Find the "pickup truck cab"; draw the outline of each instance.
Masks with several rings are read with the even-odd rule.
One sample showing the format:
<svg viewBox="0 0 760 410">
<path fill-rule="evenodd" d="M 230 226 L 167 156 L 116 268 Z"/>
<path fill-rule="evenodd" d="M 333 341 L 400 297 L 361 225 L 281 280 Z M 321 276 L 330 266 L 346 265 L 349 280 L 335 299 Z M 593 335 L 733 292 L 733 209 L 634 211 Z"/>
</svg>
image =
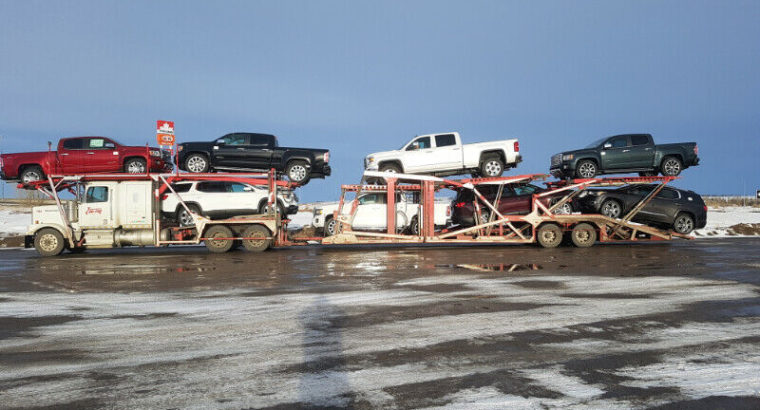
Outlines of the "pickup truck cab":
<svg viewBox="0 0 760 410">
<path fill-rule="evenodd" d="M 579 150 L 563 152 L 552 156 L 550 167 L 551 174 L 560 178 L 592 178 L 599 174 L 624 173 L 638 172 L 642 176 L 655 176 L 658 172 L 666 176 L 678 176 L 682 170 L 699 164 L 698 147 L 696 142 L 664 144 L 655 145 L 651 134 L 623 134 L 600 139 Z"/>
<path fill-rule="evenodd" d="M 323 178 L 332 174 L 329 164 L 329 150 L 322 149 L 280 147 L 276 136 L 267 134 L 237 132 L 228 134 L 211 142 L 186 142 L 178 145 L 178 165 L 180 169 L 193 173 L 205 173 L 213 170 L 228 171 L 249 171 L 254 170 L 267 171 L 272 168 L 279 172 L 283 172 L 292 182 L 303 184 L 307 183 L 311 177 Z"/>
<path fill-rule="evenodd" d="M 352 229 L 376 231 L 385 231 L 387 226 L 386 193 L 374 192 L 359 195 L 357 209 L 352 225 Z M 416 236 L 419 232 L 419 218 L 420 206 L 415 193 L 400 193 L 396 194 L 396 223 L 398 231 L 407 231 Z M 312 222 L 312 226 L 323 232 L 324 236 L 331 236 L 337 233 L 338 223 L 334 216 L 338 209 L 338 203 L 331 203 L 315 207 Z M 436 201 L 434 205 L 434 226 L 443 227 L 448 226 L 451 216 L 451 210 L 448 202 Z M 350 215 L 353 205 L 354 199 L 344 204 L 342 212 L 343 215 Z"/>
<path fill-rule="evenodd" d="M 523 159 L 519 153 L 519 143 L 517 139 L 512 139 L 480 143 L 463 144 L 460 136 L 457 132 L 417 136 L 397 150 L 374 153 L 365 157 L 364 166 L 366 170 L 418 174 L 430 174 L 438 176 L 458 175 L 465 173 L 471 173 L 478 176 L 491 177 L 501 176 L 505 169 L 515 167 Z"/>
<path fill-rule="evenodd" d="M 30 182 L 44 179 L 47 175 L 58 174 L 103 173 L 113 172 L 146 173 L 148 169 L 152 171 L 165 172 L 171 171 L 172 167 L 170 153 L 156 148 L 123 145 L 110 138 L 94 136 L 65 138 L 59 141 L 57 151 L 32 152 L 24 153 L 4 154 L 0 156 L 0 176 L 6 180 L 18 180 L 26 184 Z"/>
</svg>

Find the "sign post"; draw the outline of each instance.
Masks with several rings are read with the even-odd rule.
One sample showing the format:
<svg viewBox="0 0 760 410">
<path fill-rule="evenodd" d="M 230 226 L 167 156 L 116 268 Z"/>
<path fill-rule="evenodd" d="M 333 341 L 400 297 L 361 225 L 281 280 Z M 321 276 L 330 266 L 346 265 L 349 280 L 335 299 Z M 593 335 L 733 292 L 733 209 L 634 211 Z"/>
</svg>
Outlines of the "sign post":
<svg viewBox="0 0 760 410">
<path fill-rule="evenodd" d="M 168 145 L 168 150 L 170 151 L 171 157 L 175 158 L 175 163 L 178 159 L 177 155 L 178 153 L 176 149 L 176 141 L 174 131 L 174 121 L 166 121 L 158 120 L 156 128 L 157 132 L 157 141 L 158 145 L 162 148 Z M 179 169 L 178 164 L 175 165 L 177 173 Z"/>
</svg>

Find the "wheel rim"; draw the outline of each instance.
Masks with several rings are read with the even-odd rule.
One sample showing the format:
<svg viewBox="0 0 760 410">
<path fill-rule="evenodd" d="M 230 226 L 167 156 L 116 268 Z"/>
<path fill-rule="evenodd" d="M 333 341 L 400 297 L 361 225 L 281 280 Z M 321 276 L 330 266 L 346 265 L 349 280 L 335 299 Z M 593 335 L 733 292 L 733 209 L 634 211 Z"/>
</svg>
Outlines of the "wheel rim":
<svg viewBox="0 0 760 410">
<path fill-rule="evenodd" d="M 217 247 L 223 247 L 227 245 L 228 240 L 226 239 L 213 239 L 216 238 L 223 238 L 225 237 L 224 233 L 220 232 L 216 232 L 210 237 L 209 241 L 210 241 L 212 246 Z"/>
<path fill-rule="evenodd" d="M 416 219 L 412 221 L 411 227 L 411 231 L 413 235 L 419 235 L 419 221 Z"/>
<path fill-rule="evenodd" d="M 132 161 L 128 164 L 127 169 L 129 173 L 145 173 L 145 165 L 140 161 Z"/>
<path fill-rule="evenodd" d="M 305 166 L 298 164 L 300 165 L 293 165 L 290 169 L 288 175 L 289 179 L 292 181 L 300 181 L 306 178 L 306 170 Z"/>
<path fill-rule="evenodd" d="M 572 207 L 567 203 L 566 203 L 556 209 L 554 213 L 557 214 L 561 214 L 565 215 L 573 213 L 572 212 Z"/>
<path fill-rule="evenodd" d="M 256 248 L 263 247 L 266 243 L 267 239 L 246 239 L 251 247 Z M 246 236 L 251 237 L 260 237 L 264 236 L 265 238 L 268 234 L 257 229 L 253 229 L 246 232 Z"/>
<path fill-rule="evenodd" d="M 42 179 L 42 177 L 40 173 L 36 171 L 31 171 L 26 173 L 25 172 L 23 179 L 22 179 L 24 183 L 27 183 L 37 181 Z"/>
<path fill-rule="evenodd" d="M 602 210 L 602 214 L 609 217 L 614 218 L 618 218 L 620 215 L 621 211 L 620 206 L 615 202 L 611 201 L 604 204 Z"/>
<path fill-rule="evenodd" d="M 502 169 L 501 165 L 498 161 L 494 160 L 490 160 L 492 161 L 488 161 L 485 165 L 485 174 L 492 177 L 497 176 L 501 173 Z"/>
<path fill-rule="evenodd" d="M 206 160 L 199 156 L 194 156 L 187 160 L 187 167 L 189 171 L 195 173 L 199 173 L 204 171 L 206 167 Z"/>
<path fill-rule="evenodd" d="M 489 222 L 490 218 L 490 212 L 486 211 L 482 211 L 481 214 L 480 220 L 480 224 L 484 224 Z"/>
<path fill-rule="evenodd" d="M 677 175 L 680 171 L 680 165 L 678 161 L 674 159 L 670 159 L 665 162 L 665 163 L 663 167 L 664 170 L 667 175 Z"/>
<path fill-rule="evenodd" d="M 587 162 L 580 165 L 579 170 L 579 175 L 580 175 L 585 178 L 590 178 L 594 176 L 595 176 L 596 172 L 595 166 L 592 164 Z"/>
<path fill-rule="evenodd" d="M 51 252 L 55 251 L 58 246 L 58 240 L 55 235 L 50 233 L 45 233 L 40 238 L 39 245 L 42 250 L 46 252 Z"/>
<path fill-rule="evenodd" d="M 680 233 L 684 233 L 689 232 L 694 229 L 693 228 L 693 222 L 690 217 L 683 216 L 678 218 L 675 225 L 676 230 Z"/>
<path fill-rule="evenodd" d="M 549 244 L 554 243 L 557 239 L 557 233 L 553 230 L 549 229 L 545 229 L 541 234 L 541 237 L 544 243 L 548 243 Z"/>
<path fill-rule="evenodd" d="M 326 231 L 328 234 L 328 236 L 331 236 L 335 234 L 335 229 L 337 221 L 335 219 L 331 219 L 328 223 L 326 227 Z"/>
<path fill-rule="evenodd" d="M 180 218 L 180 224 L 184 226 L 192 225 L 194 223 L 194 219 L 193 216 L 184 209 L 183 208 L 180 212 L 179 220 Z"/>
<path fill-rule="evenodd" d="M 587 244 L 592 241 L 593 235 L 589 227 L 581 227 L 577 228 L 573 231 L 573 235 L 577 243 L 582 244 Z"/>
</svg>

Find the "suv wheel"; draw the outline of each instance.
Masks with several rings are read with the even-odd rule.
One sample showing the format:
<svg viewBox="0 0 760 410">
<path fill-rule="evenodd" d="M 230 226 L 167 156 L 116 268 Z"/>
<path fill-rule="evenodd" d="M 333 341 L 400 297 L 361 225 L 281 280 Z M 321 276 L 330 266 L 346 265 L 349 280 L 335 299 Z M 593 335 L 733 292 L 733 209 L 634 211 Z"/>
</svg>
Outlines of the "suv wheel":
<svg viewBox="0 0 760 410">
<path fill-rule="evenodd" d="M 687 234 L 691 233 L 694 229 L 695 225 L 694 220 L 689 214 L 684 213 L 680 213 L 676 218 L 673 225 L 673 229 L 678 233 L 683 234 Z"/>
<path fill-rule="evenodd" d="M 193 216 L 181 205 L 178 207 L 176 219 L 181 226 L 191 226 L 195 224 Z M 198 215 L 202 215 L 200 209 L 195 205 L 188 205 L 188 208 L 194 213 Z"/>
<path fill-rule="evenodd" d="M 325 221 L 324 230 L 324 236 L 332 236 L 336 234 L 337 234 L 338 225 L 338 221 L 333 218 L 335 217 L 329 216 L 328 216 Z"/>
</svg>

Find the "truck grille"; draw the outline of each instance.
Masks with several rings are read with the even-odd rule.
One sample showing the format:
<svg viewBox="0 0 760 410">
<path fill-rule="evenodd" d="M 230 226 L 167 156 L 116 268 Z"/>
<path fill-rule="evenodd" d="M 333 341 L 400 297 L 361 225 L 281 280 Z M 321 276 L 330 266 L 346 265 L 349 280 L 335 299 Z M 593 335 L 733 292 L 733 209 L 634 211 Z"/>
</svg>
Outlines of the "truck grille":
<svg viewBox="0 0 760 410">
<path fill-rule="evenodd" d="M 559 166 L 561 163 L 562 154 L 557 154 L 551 157 L 551 167 Z"/>
</svg>

